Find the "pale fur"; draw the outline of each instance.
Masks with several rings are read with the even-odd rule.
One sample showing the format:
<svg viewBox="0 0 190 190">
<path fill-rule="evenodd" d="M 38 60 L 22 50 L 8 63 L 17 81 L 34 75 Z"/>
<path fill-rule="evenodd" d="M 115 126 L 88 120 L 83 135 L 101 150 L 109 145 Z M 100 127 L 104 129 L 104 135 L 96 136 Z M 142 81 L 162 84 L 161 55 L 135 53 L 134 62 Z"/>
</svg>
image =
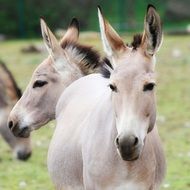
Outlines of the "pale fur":
<svg viewBox="0 0 190 190">
<path fill-rule="evenodd" d="M 99 190 L 120 189 L 124 188 L 127 190 L 158 190 L 163 179 L 165 171 L 165 160 L 160 140 L 155 123 L 155 106 L 154 91 L 148 92 L 143 92 L 143 88 L 146 83 L 151 83 L 154 76 L 148 78 L 154 71 L 154 56 L 147 55 L 144 43 L 136 51 L 124 45 L 119 38 L 118 47 L 116 37 L 112 49 L 114 52 L 114 61 L 116 66 L 112 72 L 109 80 L 104 78 L 98 74 L 93 74 L 79 79 L 73 83 L 64 91 L 59 100 L 56 106 L 56 117 L 57 125 L 50 146 L 48 154 L 48 170 L 57 190 L 84 189 L 92 190 L 96 189 Z M 139 139 L 139 144 L 138 149 L 134 151 L 138 156 L 135 161 L 124 161 L 122 156 L 118 155 L 118 149 L 115 145 L 115 139 L 123 134 L 127 136 L 129 131 L 133 126 L 134 122 L 134 129 L 130 133 L 135 134 Z M 112 92 L 108 87 L 110 83 L 116 84 L 119 91 L 118 93 Z M 146 112 L 145 107 L 150 104 L 150 109 Z M 149 133 L 148 134 L 149 125 L 153 125 Z M 110 25 L 106 24 L 107 30 L 109 30 Z M 53 94 L 57 94 L 54 90 Z"/>
<path fill-rule="evenodd" d="M 100 72 L 102 65 L 97 62 L 97 66 L 93 64 L 85 51 L 90 51 L 96 55 L 96 51 L 92 50 L 91 47 L 81 45 L 77 43 L 79 31 L 76 25 L 75 27 L 72 20 L 72 26 L 69 27 L 66 33 L 60 41 L 60 44 L 54 35 L 48 27 L 44 20 L 41 18 L 41 24 L 42 34 L 44 41 L 46 47 L 49 53 L 49 55 L 35 70 L 29 83 L 20 100 L 16 104 L 12 110 L 9 117 L 9 124 L 12 120 L 14 126 L 9 126 L 15 135 L 18 135 L 18 132 L 27 127 L 29 132 L 39 128 L 47 123 L 51 120 L 55 119 L 55 108 L 58 100 L 60 96 L 64 89 L 74 81 L 85 75 L 93 73 Z M 48 83 L 46 85 L 40 88 L 33 88 L 34 82 L 39 81 L 45 81 Z M 27 132 L 26 137 L 30 134 Z M 97 57 L 99 56 L 97 53 Z"/>
<path fill-rule="evenodd" d="M 48 169 L 51 177 L 57 189 L 76 189 L 82 186 L 82 189 L 122 189 L 124 186 L 126 190 L 155 190 L 159 187 L 165 171 L 164 166 L 164 158 L 156 126 L 154 127 L 153 131 L 148 134 L 141 157 L 137 160 L 132 162 L 126 162 L 121 159 L 117 152 L 115 145 L 115 139 L 117 135 L 117 130 L 115 125 L 113 109 L 111 102 L 111 95 L 109 87 L 108 89 L 109 80 L 103 78 L 99 75 L 95 75 L 93 74 L 78 80 L 68 87 L 60 99 L 57 106 L 57 125 L 49 148 L 48 157 Z M 160 171 L 157 167 L 161 167 Z M 134 169 L 129 169 L 131 167 Z"/>
<path fill-rule="evenodd" d="M 101 38 L 103 42 L 103 46 L 104 50 L 109 57 L 111 57 L 113 54 L 112 50 L 109 44 L 105 34 L 104 32 L 99 33 L 101 34 Z M 98 10 L 98 15 L 99 19 L 100 31 L 105 31 L 105 24 L 103 18 L 101 17 L 101 13 L 99 9 Z"/>
<path fill-rule="evenodd" d="M 153 87 L 147 90 L 145 88 L 147 84 L 155 83 L 154 67 L 155 65 L 155 55 L 147 55 L 147 50 L 146 41 L 142 42 L 135 50 L 126 46 L 119 46 L 123 49 L 110 45 L 113 41 L 109 41 L 106 35 L 109 30 L 113 31 L 109 24 L 102 26 L 104 19 L 99 11 L 100 26 L 102 35 L 103 44 L 109 57 L 110 47 L 115 52 L 111 55 L 115 62 L 114 69 L 110 75 L 110 79 L 107 79 L 98 74 L 93 74 L 79 79 L 70 85 L 64 92 L 57 103 L 56 110 L 56 128 L 48 152 L 48 170 L 57 190 L 65 189 L 68 190 L 72 189 L 105 190 L 116 189 L 137 190 L 158 190 L 165 175 L 165 159 L 159 135 L 155 124 L 156 118 L 155 93 Z M 122 137 L 128 138 L 132 136 L 139 138 L 131 155 L 123 156 L 115 140 Z M 110 83 L 116 87 L 113 93 L 109 87 Z M 155 49 L 152 49 L 155 53 L 160 42 L 158 39 Z M 148 12 L 155 13 L 153 7 L 149 7 Z"/>
</svg>

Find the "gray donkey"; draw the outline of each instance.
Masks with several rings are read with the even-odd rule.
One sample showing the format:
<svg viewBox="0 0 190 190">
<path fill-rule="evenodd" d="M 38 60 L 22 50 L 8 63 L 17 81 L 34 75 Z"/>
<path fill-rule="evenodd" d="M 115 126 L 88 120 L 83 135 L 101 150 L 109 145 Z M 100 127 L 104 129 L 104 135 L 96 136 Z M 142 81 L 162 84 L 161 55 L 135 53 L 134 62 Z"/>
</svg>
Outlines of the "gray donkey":
<svg viewBox="0 0 190 190">
<path fill-rule="evenodd" d="M 0 61 L 0 133 L 5 141 L 6 141 L 13 151 L 14 155 L 17 159 L 23 160 L 27 160 L 30 157 L 31 153 L 31 149 L 30 138 L 25 138 L 15 137 L 7 127 L 7 122 L 8 116 L 15 103 L 19 100 L 22 94 L 20 89 L 18 87 L 11 73 L 2 61 Z"/>
</svg>

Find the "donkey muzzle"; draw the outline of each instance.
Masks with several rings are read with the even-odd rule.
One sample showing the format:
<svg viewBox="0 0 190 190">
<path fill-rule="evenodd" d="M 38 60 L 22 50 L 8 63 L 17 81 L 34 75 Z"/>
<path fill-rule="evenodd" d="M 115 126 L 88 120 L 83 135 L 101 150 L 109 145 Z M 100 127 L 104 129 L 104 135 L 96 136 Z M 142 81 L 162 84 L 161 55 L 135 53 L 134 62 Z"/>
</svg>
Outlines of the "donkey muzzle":
<svg viewBox="0 0 190 190">
<path fill-rule="evenodd" d="M 30 151 L 31 152 L 22 151 L 18 151 L 16 156 L 17 158 L 18 159 L 24 161 L 28 160 L 31 156 L 32 152 Z"/>
<path fill-rule="evenodd" d="M 126 136 L 120 137 L 119 135 L 116 139 L 116 145 L 123 160 L 128 161 L 133 161 L 139 158 L 140 152 L 140 145 L 138 137 L 137 137 L 133 135 L 128 135 L 130 136 Z"/>
<path fill-rule="evenodd" d="M 13 135 L 17 137 L 28 138 L 30 135 L 30 131 L 29 127 L 24 127 L 22 128 L 20 127 L 18 122 L 14 123 L 11 119 L 9 122 L 8 120 L 8 126 L 11 131 L 12 131 Z"/>
</svg>

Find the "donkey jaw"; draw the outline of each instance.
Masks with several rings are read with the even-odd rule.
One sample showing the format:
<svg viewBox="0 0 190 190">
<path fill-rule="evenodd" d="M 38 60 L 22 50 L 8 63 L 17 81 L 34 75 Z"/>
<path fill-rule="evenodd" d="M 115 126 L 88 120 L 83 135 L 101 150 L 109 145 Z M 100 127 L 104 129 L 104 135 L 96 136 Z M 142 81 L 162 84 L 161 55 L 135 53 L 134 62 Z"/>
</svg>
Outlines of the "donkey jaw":
<svg viewBox="0 0 190 190">
<path fill-rule="evenodd" d="M 136 151 L 128 153 L 126 152 L 121 151 L 118 147 L 117 150 L 117 151 L 119 155 L 122 159 L 122 160 L 127 161 L 134 161 L 138 159 L 139 159 L 140 155 L 140 151 Z"/>
<path fill-rule="evenodd" d="M 121 158 L 125 161 L 134 161 L 138 159 L 139 158 L 139 154 L 131 154 L 127 155 L 127 154 L 120 153 Z"/>
</svg>

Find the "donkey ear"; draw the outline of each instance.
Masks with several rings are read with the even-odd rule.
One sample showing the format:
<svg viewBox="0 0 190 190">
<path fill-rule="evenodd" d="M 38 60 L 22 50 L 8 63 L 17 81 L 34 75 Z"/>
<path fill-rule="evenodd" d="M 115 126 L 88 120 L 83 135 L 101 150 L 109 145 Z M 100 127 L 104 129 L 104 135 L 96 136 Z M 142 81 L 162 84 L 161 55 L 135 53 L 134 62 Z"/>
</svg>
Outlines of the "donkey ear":
<svg viewBox="0 0 190 190">
<path fill-rule="evenodd" d="M 148 5 L 147 9 L 147 13 L 145 17 L 144 28 L 144 34 L 143 32 L 142 42 L 144 46 L 145 50 L 148 55 L 152 55 L 156 53 L 158 50 L 161 44 L 162 40 L 162 27 L 160 17 L 156 11 L 155 7 L 152 5 Z"/>
<path fill-rule="evenodd" d="M 54 60 L 57 59 L 58 59 L 61 54 L 61 49 L 62 49 L 53 33 L 51 31 L 43 19 L 41 17 L 40 21 L 41 27 L 42 36 L 46 47 L 49 53 Z"/>
<path fill-rule="evenodd" d="M 79 37 L 79 23 L 77 19 L 75 18 L 73 18 L 67 30 L 67 31 L 61 40 L 60 43 L 62 45 L 66 42 L 77 42 Z"/>
<path fill-rule="evenodd" d="M 117 33 L 112 27 L 107 20 L 105 20 L 102 14 L 101 9 L 98 5 L 98 15 L 100 28 L 101 38 L 103 43 L 103 47 L 105 52 L 107 55 L 108 56 L 112 56 L 125 49 L 126 48 L 125 44 L 121 38 Z"/>
</svg>

